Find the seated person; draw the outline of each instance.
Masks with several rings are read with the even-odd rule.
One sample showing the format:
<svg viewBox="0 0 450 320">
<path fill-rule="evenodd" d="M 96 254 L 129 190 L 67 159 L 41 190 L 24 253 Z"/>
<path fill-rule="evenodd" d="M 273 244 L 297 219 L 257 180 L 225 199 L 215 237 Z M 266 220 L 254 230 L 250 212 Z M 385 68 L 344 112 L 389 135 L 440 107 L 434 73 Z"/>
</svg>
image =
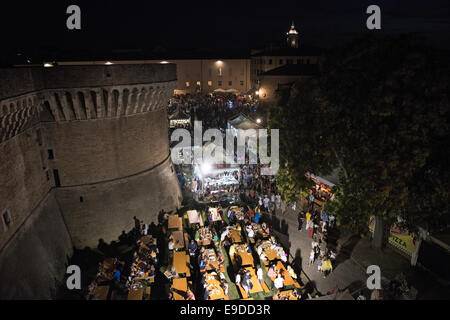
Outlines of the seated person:
<svg viewBox="0 0 450 320">
<path fill-rule="evenodd" d="M 205 259 L 202 258 L 199 265 L 200 271 L 201 272 L 205 272 L 206 270 L 207 263 L 206 263 Z"/>
<path fill-rule="evenodd" d="M 190 244 L 188 246 L 190 256 L 195 256 L 196 252 L 198 248 L 198 247 L 197 243 L 193 240 L 191 240 Z"/>
<path fill-rule="evenodd" d="M 255 235 L 255 234 L 251 226 L 250 225 L 247 229 L 247 233 L 249 238 L 254 239 Z"/>
<path fill-rule="evenodd" d="M 275 287 L 277 290 L 281 290 L 284 286 L 284 280 L 282 276 L 281 277 L 281 273 L 280 272 L 274 282 Z"/>
<path fill-rule="evenodd" d="M 178 278 L 179 275 L 176 268 L 174 267 L 176 266 L 172 266 L 170 273 L 173 278 Z"/>
<path fill-rule="evenodd" d="M 289 265 L 287 266 L 287 270 L 291 277 L 296 280 L 297 278 L 297 276 L 293 268 Z"/>
<path fill-rule="evenodd" d="M 195 300 L 195 297 L 193 292 L 189 289 L 188 289 L 186 293 L 186 297 L 185 300 Z"/>
<path fill-rule="evenodd" d="M 175 243 L 174 243 L 173 239 L 170 239 L 168 243 L 168 248 L 169 250 L 173 250 L 174 248 Z"/>
<path fill-rule="evenodd" d="M 272 265 L 269 269 L 267 273 L 270 278 L 271 278 L 275 277 L 276 273 L 276 269 L 275 265 Z"/>
</svg>

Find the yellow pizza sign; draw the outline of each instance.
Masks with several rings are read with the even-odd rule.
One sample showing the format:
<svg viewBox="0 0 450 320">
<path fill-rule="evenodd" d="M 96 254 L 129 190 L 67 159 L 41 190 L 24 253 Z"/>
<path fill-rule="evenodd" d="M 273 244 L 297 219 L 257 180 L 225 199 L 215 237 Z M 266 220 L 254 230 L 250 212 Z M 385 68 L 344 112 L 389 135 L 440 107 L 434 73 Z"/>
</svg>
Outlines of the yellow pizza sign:
<svg viewBox="0 0 450 320">
<path fill-rule="evenodd" d="M 411 233 L 405 228 L 401 228 L 395 224 L 390 228 L 389 243 L 409 255 L 412 256 L 415 250 L 415 235 Z M 369 228 L 370 232 L 374 233 L 375 223 L 375 217 L 371 217 L 369 224 Z"/>
</svg>

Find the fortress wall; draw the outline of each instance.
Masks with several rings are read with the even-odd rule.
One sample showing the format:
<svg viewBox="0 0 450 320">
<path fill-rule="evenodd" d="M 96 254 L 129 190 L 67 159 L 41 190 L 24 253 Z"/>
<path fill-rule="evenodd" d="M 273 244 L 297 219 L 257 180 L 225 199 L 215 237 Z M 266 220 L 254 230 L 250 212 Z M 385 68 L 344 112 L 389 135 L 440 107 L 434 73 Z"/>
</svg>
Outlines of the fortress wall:
<svg viewBox="0 0 450 320">
<path fill-rule="evenodd" d="M 108 243 L 117 239 L 123 230 L 129 232 L 134 226 L 133 215 L 146 223 L 157 222 L 157 215 L 161 209 L 168 211 L 176 209 L 181 203 L 181 192 L 178 186 L 178 182 L 169 158 L 161 164 L 143 173 L 110 182 L 74 187 L 57 188 L 57 197 L 65 217 L 75 247 L 82 248 L 86 246 L 91 247 L 96 247 L 101 239 Z M 79 201 L 79 196 L 83 196 L 83 202 Z"/>
<path fill-rule="evenodd" d="M 72 243 L 52 190 L 31 214 L 6 245 L 0 252 L 0 299 L 49 299 L 55 296 L 56 290 L 64 278 L 66 265 L 69 257 L 73 254 Z"/>
<path fill-rule="evenodd" d="M 106 66 L 0 69 L 0 214 L 8 211 L 11 221 L 8 226 L 0 219 L 0 298 L 52 298 L 58 282 L 64 277 L 64 265 L 74 246 L 96 246 L 99 238 L 109 241 L 117 239 L 123 229 L 131 229 L 134 215 L 147 222 L 154 221 L 160 209 L 173 210 L 180 204 L 181 194 L 169 157 L 166 104 L 176 85 L 176 65 L 122 65 Z M 59 173 L 60 185 L 56 184 L 54 169 Z M 53 151 L 54 159 L 49 158 L 48 149 Z"/>
<path fill-rule="evenodd" d="M 1 215 L 0 218 L 0 250 L 8 240 L 19 228 L 32 211 L 51 189 L 51 182 L 47 180 L 43 162 L 41 160 L 40 151 L 40 147 L 37 140 L 37 132 L 39 124 L 27 130 L 7 141 L 0 144 L 0 214 L 2 215 L 7 211 L 11 220 L 9 226 L 6 225 Z"/>
<path fill-rule="evenodd" d="M 79 121 L 43 123 L 43 134 L 47 143 L 47 148 L 53 150 L 54 160 L 49 160 L 51 168 L 58 170 L 62 186 L 70 186 L 101 182 L 129 176 L 149 169 L 162 162 L 169 155 L 168 138 L 168 123 L 165 109 L 159 109 L 154 111 L 138 115 L 108 119 L 100 119 L 88 121 Z"/>
</svg>

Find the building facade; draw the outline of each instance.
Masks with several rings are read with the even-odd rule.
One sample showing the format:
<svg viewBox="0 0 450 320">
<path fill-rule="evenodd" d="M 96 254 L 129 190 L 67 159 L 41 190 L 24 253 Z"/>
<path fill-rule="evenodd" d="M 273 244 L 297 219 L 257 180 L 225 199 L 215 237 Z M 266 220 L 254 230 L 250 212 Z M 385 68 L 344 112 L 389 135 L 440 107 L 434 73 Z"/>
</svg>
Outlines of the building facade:
<svg viewBox="0 0 450 320">
<path fill-rule="evenodd" d="M 260 50 L 254 50 L 251 56 L 251 71 L 252 87 L 258 90 L 260 87 L 261 76 L 265 73 L 278 68 L 291 65 L 315 65 L 320 63 L 321 59 L 321 49 L 309 47 L 299 45 L 299 34 L 295 28 L 294 23 L 293 22 L 291 28 L 286 35 L 286 47 L 271 47 Z"/>
<path fill-rule="evenodd" d="M 141 60 L 125 61 L 114 61 L 109 63 L 114 65 L 131 64 L 172 64 L 176 65 L 177 75 L 177 81 L 174 93 L 179 94 L 212 93 L 216 91 L 224 91 L 232 93 L 245 93 L 251 89 L 250 68 L 250 58 L 220 59 L 199 59 L 194 59 Z M 89 64 L 98 65 L 105 65 L 105 61 L 79 62 L 59 62 L 58 65 L 85 65 Z"/>
</svg>

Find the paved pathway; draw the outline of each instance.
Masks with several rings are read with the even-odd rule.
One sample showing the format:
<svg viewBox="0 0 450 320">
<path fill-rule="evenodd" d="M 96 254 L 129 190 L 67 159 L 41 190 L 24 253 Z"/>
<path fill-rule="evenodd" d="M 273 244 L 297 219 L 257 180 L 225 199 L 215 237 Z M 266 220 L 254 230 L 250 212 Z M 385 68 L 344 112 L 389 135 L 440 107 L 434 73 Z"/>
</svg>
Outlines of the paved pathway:
<svg viewBox="0 0 450 320">
<path fill-rule="evenodd" d="M 363 268 L 352 260 L 350 256 L 346 257 L 336 266 L 331 274 L 326 278 L 324 278 L 322 273 L 317 271 L 317 261 L 313 266 L 308 266 L 309 255 L 311 250 L 311 239 L 307 237 L 307 232 L 303 227 L 303 231 L 298 231 L 298 225 L 296 215 L 292 210 L 288 210 L 284 216 L 279 213 L 277 215 L 281 220 L 285 220 L 288 226 L 288 234 L 290 245 L 290 252 L 292 256 L 296 258 L 300 255 L 301 259 L 302 268 L 308 277 L 314 284 L 317 289 L 321 294 L 325 294 L 333 288 L 345 289 L 351 285 L 357 289 L 363 286 L 366 282 L 367 276 Z"/>
</svg>

